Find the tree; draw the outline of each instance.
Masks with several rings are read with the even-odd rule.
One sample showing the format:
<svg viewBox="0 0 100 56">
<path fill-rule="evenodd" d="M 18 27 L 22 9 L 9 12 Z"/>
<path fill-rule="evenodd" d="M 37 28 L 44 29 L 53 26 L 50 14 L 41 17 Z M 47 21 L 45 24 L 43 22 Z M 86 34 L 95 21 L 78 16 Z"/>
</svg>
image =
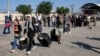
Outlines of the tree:
<svg viewBox="0 0 100 56">
<path fill-rule="evenodd" d="M 50 13 L 52 9 L 52 4 L 54 4 L 49 1 L 45 2 L 47 1 L 44 1 L 42 2 L 38 5 L 36 11 L 37 9 L 37 13 L 47 14 L 51 14 Z"/>
<path fill-rule="evenodd" d="M 25 17 L 26 14 L 30 14 L 33 10 L 31 7 L 31 5 L 20 5 L 16 7 L 16 11 L 18 11 L 18 12 L 23 14 L 24 20 L 26 20 Z"/>
<path fill-rule="evenodd" d="M 57 7 L 56 10 L 57 13 L 60 14 L 64 14 L 69 13 L 69 8 L 65 7 L 66 8 L 62 7 Z"/>
</svg>

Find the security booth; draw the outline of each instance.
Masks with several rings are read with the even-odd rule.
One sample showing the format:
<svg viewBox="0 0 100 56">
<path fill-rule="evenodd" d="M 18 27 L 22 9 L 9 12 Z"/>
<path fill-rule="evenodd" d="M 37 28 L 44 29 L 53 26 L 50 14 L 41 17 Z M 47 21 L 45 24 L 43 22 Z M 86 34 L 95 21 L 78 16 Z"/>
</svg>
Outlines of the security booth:
<svg viewBox="0 0 100 56">
<path fill-rule="evenodd" d="M 92 3 L 86 3 L 88 4 L 84 4 L 81 8 L 82 13 L 86 15 L 90 15 L 94 17 L 94 21 L 92 22 L 94 22 L 94 26 L 96 26 L 96 18 L 100 18 L 99 15 L 100 17 L 100 4 Z"/>
</svg>

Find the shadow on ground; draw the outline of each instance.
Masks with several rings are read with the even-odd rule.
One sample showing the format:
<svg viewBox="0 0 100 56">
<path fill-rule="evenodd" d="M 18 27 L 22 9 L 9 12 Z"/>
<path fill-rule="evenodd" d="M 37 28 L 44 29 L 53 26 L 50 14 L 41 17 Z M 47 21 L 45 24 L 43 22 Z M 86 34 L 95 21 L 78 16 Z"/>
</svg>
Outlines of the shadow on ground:
<svg viewBox="0 0 100 56">
<path fill-rule="evenodd" d="M 100 51 L 94 50 L 96 49 L 100 49 L 100 48 L 91 46 L 91 45 L 85 43 L 79 42 L 73 42 L 71 43 L 77 45 L 81 48 L 85 48 L 84 49 L 93 51 L 99 54 L 100 54 Z"/>
<path fill-rule="evenodd" d="M 17 49 L 22 50 L 26 49 L 27 51 L 28 47 L 28 44 L 24 46 L 17 45 Z M 35 42 L 36 46 L 41 47 L 51 47 L 49 46 L 44 46 L 40 43 L 36 43 Z M 10 42 L 10 45 L 13 46 L 14 42 Z"/>
<path fill-rule="evenodd" d="M 94 37 L 86 37 L 87 39 L 94 40 L 100 41 L 100 38 Z"/>
</svg>

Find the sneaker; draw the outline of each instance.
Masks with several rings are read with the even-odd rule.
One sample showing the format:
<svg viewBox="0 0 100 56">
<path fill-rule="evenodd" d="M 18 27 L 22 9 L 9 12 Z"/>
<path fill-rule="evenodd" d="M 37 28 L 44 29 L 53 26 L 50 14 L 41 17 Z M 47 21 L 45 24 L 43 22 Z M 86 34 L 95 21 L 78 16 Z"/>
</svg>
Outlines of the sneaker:
<svg viewBox="0 0 100 56">
<path fill-rule="evenodd" d="M 29 51 L 25 54 L 28 55 L 32 54 L 31 53 L 31 51 Z"/>
<path fill-rule="evenodd" d="M 59 43 L 57 44 L 61 44 L 61 40 L 57 42 Z"/>
<path fill-rule="evenodd" d="M 61 44 L 61 42 L 58 42 L 58 44 Z"/>
<path fill-rule="evenodd" d="M 32 48 L 33 50 L 36 49 L 36 46 L 33 46 Z"/>
<path fill-rule="evenodd" d="M 67 32 L 70 33 L 71 33 L 71 31 Z"/>
<path fill-rule="evenodd" d="M 11 53 L 15 53 L 15 50 L 10 50 Z"/>
<path fill-rule="evenodd" d="M 1 34 L 1 36 L 4 36 L 4 34 Z"/>
<path fill-rule="evenodd" d="M 67 34 L 67 32 L 64 33 Z"/>
</svg>

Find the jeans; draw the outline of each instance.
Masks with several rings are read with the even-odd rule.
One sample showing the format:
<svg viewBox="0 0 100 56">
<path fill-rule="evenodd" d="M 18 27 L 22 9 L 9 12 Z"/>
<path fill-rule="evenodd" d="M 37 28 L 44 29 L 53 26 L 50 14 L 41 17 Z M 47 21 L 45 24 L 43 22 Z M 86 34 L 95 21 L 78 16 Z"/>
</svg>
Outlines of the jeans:
<svg viewBox="0 0 100 56">
<path fill-rule="evenodd" d="M 66 24 L 68 25 L 64 25 L 63 30 L 63 32 L 69 32 L 70 30 L 70 24 Z"/>
<path fill-rule="evenodd" d="M 20 39 L 16 37 L 14 37 L 14 41 L 12 46 L 12 50 L 16 48 L 17 44 L 17 41 Z"/>
<path fill-rule="evenodd" d="M 20 33 L 19 37 L 14 36 L 14 41 L 12 46 L 12 50 L 16 48 L 17 44 L 17 41 L 20 39 L 21 35 Z"/>
<path fill-rule="evenodd" d="M 41 20 L 38 20 L 38 22 L 41 26 L 42 24 Z"/>
<path fill-rule="evenodd" d="M 2 34 L 6 35 L 4 34 L 10 34 L 10 27 L 6 28 L 5 26 Z M 8 32 L 6 32 L 6 29 L 8 29 Z"/>
<path fill-rule="evenodd" d="M 68 28 L 67 26 L 67 32 L 71 31 L 70 30 L 70 24 L 67 24 Z"/>
<path fill-rule="evenodd" d="M 55 27 L 55 22 L 52 22 L 52 26 Z"/>
</svg>

